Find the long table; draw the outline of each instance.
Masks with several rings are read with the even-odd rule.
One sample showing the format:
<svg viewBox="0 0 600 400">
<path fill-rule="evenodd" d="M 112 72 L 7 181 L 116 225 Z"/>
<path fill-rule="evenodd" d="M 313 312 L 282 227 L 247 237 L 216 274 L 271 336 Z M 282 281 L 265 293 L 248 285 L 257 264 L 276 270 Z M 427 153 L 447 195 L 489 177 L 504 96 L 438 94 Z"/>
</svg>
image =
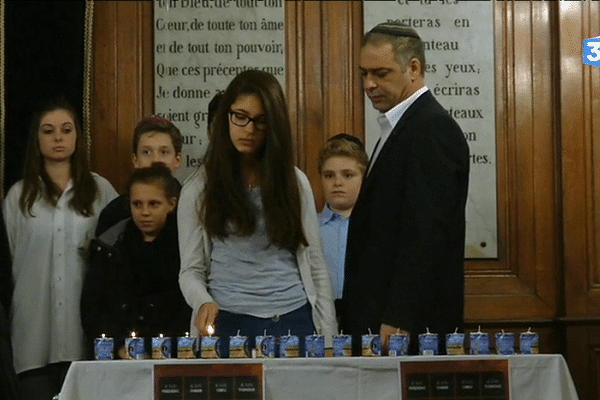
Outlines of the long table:
<svg viewBox="0 0 600 400">
<path fill-rule="evenodd" d="M 82 361 L 72 363 L 58 400 L 104 400 L 108 399 L 137 400 L 154 400 L 154 365 L 227 364 L 262 363 L 264 371 L 264 392 L 266 400 L 315 399 L 371 400 L 402 399 L 401 369 L 402 363 L 446 361 L 460 362 L 464 360 L 487 360 L 508 359 L 510 399 L 547 400 L 578 400 L 577 394 L 565 360 L 561 355 L 550 355 L 470 356 L 431 356 L 324 358 L 252 359 L 193 359 L 189 360 L 171 359 L 164 360 Z"/>
</svg>

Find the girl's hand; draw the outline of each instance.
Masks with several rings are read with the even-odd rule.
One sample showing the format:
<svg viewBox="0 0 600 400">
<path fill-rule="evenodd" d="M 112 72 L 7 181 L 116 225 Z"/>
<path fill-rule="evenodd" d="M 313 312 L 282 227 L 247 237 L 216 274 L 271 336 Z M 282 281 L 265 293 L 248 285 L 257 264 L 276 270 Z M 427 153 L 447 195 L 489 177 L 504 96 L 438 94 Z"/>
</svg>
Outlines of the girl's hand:
<svg viewBox="0 0 600 400">
<path fill-rule="evenodd" d="M 214 302 L 206 303 L 202 305 L 199 311 L 196 319 L 195 324 L 201 335 L 205 336 L 209 336 L 214 334 L 215 320 L 219 310 L 218 304 Z M 208 325 L 212 326 L 213 330 L 212 332 L 208 332 Z"/>
</svg>

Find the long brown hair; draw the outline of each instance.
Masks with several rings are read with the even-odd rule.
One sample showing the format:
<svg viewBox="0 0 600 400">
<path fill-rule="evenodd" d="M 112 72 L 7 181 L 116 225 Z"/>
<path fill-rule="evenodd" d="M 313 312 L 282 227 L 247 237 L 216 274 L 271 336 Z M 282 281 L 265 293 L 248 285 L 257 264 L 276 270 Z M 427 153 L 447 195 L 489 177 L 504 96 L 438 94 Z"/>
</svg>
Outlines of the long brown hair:
<svg viewBox="0 0 600 400">
<path fill-rule="evenodd" d="M 200 214 L 209 235 L 222 239 L 230 234 L 250 236 L 256 230 L 256 210 L 248 196 L 241 172 L 241 156 L 230 140 L 229 117 L 230 106 L 241 96 L 256 95 L 262 103 L 267 123 L 265 130 L 265 145 L 258 153 L 261 192 L 265 215 L 266 228 L 271 244 L 284 248 L 295 250 L 299 244 L 307 245 L 302 224 L 300 193 L 294 169 L 291 128 L 282 88 L 274 76 L 266 72 L 255 70 L 247 70 L 236 76 L 228 86 L 220 102 L 213 124 L 212 136 L 205 159 L 207 178 Z"/>
<path fill-rule="evenodd" d="M 71 178 L 73 182 L 73 196 L 67 205 L 85 218 L 93 215 L 93 203 L 100 191 L 89 169 L 85 151 L 87 142 L 83 136 L 77 112 L 70 102 L 63 95 L 52 99 L 38 109 L 33 118 L 29 135 L 28 146 L 26 150 L 23 174 L 23 187 L 19 201 L 19 205 L 23 215 L 27 213 L 33 217 L 32 208 L 34 204 L 40 197 L 55 207 L 61 194 L 45 169 L 44 159 L 40 152 L 39 137 L 39 129 L 42 118 L 49 112 L 60 110 L 66 111 L 74 121 L 76 132 L 76 146 L 70 161 L 71 169 Z"/>
</svg>

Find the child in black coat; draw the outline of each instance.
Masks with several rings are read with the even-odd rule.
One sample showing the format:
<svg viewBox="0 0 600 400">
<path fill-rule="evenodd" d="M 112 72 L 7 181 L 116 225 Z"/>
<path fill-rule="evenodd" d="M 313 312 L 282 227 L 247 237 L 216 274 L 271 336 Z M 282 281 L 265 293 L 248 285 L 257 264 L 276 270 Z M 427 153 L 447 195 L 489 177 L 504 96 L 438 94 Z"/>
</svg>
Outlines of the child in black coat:
<svg viewBox="0 0 600 400">
<path fill-rule="evenodd" d="M 146 337 L 147 348 L 152 337 L 162 334 L 173 337 L 180 336 L 189 329 L 191 310 L 185 301 L 179 288 L 178 277 L 180 263 L 175 210 L 180 186 L 167 167 L 159 162 L 147 168 L 135 169 L 128 185 L 128 194 L 132 217 L 122 221 L 105 232 L 90 244 L 90 269 L 87 274 L 82 293 L 81 306 L 82 321 L 85 333 L 91 343 L 103 334 L 115 338 L 116 357 L 127 358 L 127 353 L 124 347 L 124 338 L 135 332 L 137 337 Z"/>
</svg>

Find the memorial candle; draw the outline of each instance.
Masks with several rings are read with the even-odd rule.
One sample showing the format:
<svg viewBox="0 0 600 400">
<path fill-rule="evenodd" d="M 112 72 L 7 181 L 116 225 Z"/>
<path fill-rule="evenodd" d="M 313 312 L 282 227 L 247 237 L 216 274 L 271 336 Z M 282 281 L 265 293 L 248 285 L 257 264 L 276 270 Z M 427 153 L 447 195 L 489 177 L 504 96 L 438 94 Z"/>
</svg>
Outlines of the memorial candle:
<svg viewBox="0 0 600 400">
<path fill-rule="evenodd" d="M 420 355 L 424 355 L 429 356 L 434 355 L 438 355 L 439 350 L 438 349 L 438 337 L 437 333 L 430 333 L 427 327 L 427 332 L 419 335 L 419 351 Z"/>
<path fill-rule="evenodd" d="M 408 349 L 410 341 L 410 337 L 408 334 L 398 333 L 391 334 L 389 338 L 389 344 L 388 349 L 389 347 L 388 356 L 403 356 L 408 354 Z"/>
<path fill-rule="evenodd" d="M 341 334 L 332 336 L 333 352 L 333 357 L 348 357 L 352 356 L 352 336 L 343 334 L 343 332 L 339 332 Z"/>
<path fill-rule="evenodd" d="M 446 355 L 464 355 L 464 333 L 458 333 L 458 327 L 454 333 L 450 333 L 446 335 Z"/>
<path fill-rule="evenodd" d="M 539 354 L 539 336 L 536 332 L 532 332 L 530 327 L 527 332 L 520 333 L 520 354 Z"/>
<path fill-rule="evenodd" d="M 495 337 L 496 341 L 495 347 L 497 354 L 506 355 L 510 355 L 514 354 L 515 337 L 513 333 L 505 333 L 503 329 L 502 332 L 496 333 Z"/>
<path fill-rule="evenodd" d="M 200 352 L 201 358 L 206 358 L 213 359 L 220 358 L 220 352 L 219 348 L 220 342 L 220 337 L 216 336 L 212 336 L 214 329 L 212 325 L 208 325 L 207 330 L 209 332 L 209 336 L 202 336 L 201 341 Z"/>
<path fill-rule="evenodd" d="M 230 337 L 229 342 L 229 358 L 245 358 L 250 357 L 250 349 L 248 340 L 248 336 L 241 336 L 238 329 L 236 336 Z"/>
<path fill-rule="evenodd" d="M 177 342 L 177 359 L 191 359 L 196 358 L 195 351 L 196 342 L 196 338 L 190 336 L 189 332 L 185 332 L 185 336 L 178 337 Z"/>
<path fill-rule="evenodd" d="M 362 356 L 368 356 L 372 357 L 381 356 L 381 336 L 378 334 L 372 334 L 369 328 L 369 334 L 362 334 L 361 340 Z"/>
<path fill-rule="evenodd" d="M 479 355 L 477 354 L 484 355 L 490 354 L 490 341 L 489 334 L 481 331 L 479 327 L 477 332 L 470 332 L 470 354 Z"/>
<path fill-rule="evenodd" d="M 267 334 L 266 329 L 263 335 L 256 336 L 255 341 L 255 346 L 256 354 L 258 358 L 274 358 L 276 349 L 276 342 L 275 337 Z"/>
<path fill-rule="evenodd" d="M 164 359 L 171 358 L 171 347 L 172 343 L 170 337 L 164 337 L 162 333 L 158 335 L 160 336 L 152 338 L 152 359 Z"/>
<path fill-rule="evenodd" d="M 136 333 L 132 332 L 131 337 L 125 338 L 125 346 L 127 350 L 128 359 L 141 360 L 146 358 L 145 343 L 144 338 L 136 337 Z"/>
<path fill-rule="evenodd" d="M 288 331 L 288 335 L 280 336 L 280 358 L 291 358 L 300 356 L 300 346 L 299 337 L 295 335 L 291 335 L 291 331 Z"/>
<path fill-rule="evenodd" d="M 316 357 L 318 358 L 325 357 L 325 337 L 322 335 L 318 335 L 315 333 L 312 335 L 307 335 L 305 338 L 305 356 L 310 358 L 311 357 Z"/>
<path fill-rule="evenodd" d="M 94 354 L 96 360 L 112 360 L 114 357 L 114 342 L 113 338 L 108 337 L 103 333 L 100 338 L 96 338 L 94 342 Z"/>
</svg>

